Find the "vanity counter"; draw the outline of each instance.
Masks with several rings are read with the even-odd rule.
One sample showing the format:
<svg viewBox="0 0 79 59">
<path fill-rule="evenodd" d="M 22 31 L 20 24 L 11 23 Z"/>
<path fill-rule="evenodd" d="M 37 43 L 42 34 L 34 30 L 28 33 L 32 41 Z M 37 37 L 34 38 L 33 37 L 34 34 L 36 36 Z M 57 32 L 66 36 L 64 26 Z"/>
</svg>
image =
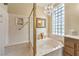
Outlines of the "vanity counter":
<svg viewBox="0 0 79 59">
<path fill-rule="evenodd" d="M 67 56 L 79 56 L 79 35 L 74 35 L 76 36 L 70 35 L 65 35 L 64 38 L 64 55 Z"/>
<path fill-rule="evenodd" d="M 63 37 L 70 37 L 68 38 L 78 39 L 79 41 L 79 35 L 66 35 Z"/>
</svg>

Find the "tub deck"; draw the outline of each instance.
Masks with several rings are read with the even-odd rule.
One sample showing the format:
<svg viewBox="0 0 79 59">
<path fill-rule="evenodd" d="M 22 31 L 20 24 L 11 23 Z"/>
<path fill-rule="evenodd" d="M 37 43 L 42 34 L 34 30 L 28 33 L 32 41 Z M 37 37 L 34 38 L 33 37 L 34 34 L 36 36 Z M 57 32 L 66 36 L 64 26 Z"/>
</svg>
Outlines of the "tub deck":
<svg viewBox="0 0 79 59">
<path fill-rule="evenodd" d="M 42 56 L 54 51 L 63 47 L 64 47 L 63 43 L 60 42 L 60 41 L 53 39 L 49 38 L 45 38 L 47 39 L 37 40 L 37 54 L 35 55 L 40 56 Z"/>
</svg>

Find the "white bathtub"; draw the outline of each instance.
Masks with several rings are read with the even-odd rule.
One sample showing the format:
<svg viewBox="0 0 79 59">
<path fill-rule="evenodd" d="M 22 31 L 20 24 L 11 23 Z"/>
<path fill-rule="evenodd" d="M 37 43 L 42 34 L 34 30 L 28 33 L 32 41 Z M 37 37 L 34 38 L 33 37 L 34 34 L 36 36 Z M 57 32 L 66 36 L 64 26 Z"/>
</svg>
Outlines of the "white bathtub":
<svg viewBox="0 0 79 59">
<path fill-rule="evenodd" d="M 59 42 L 61 41 L 56 40 L 53 38 L 44 38 L 46 39 L 38 40 L 37 41 L 37 54 L 35 55 L 40 56 L 42 56 L 54 51 L 58 49 L 63 47 L 63 43 Z"/>
</svg>

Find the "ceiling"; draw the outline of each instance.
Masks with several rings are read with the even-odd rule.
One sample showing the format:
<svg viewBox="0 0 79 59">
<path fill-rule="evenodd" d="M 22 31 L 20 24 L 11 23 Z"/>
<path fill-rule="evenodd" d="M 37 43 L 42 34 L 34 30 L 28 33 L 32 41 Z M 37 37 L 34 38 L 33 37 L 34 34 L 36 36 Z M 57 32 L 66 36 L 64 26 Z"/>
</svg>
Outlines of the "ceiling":
<svg viewBox="0 0 79 59">
<path fill-rule="evenodd" d="M 37 3 L 38 6 L 43 7 L 47 6 L 49 3 Z"/>
<path fill-rule="evenodd" d="M 23 6 L 21 5 L 25 6 L 24 5 L 26 6 L 33 5 L 33 3 L 10 3 L 7 5 L 18 5 Z M 43 7 L 47 6 L 49 3 L 37 3 L 38 6 Z"/>
</svg>

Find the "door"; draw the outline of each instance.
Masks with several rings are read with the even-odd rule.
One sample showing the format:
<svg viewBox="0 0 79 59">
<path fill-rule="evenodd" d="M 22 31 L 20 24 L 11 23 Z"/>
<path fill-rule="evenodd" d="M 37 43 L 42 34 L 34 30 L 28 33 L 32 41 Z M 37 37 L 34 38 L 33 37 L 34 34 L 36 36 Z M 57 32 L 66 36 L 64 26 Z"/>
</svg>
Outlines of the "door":
<svg viewBox="0 0 79 59">
<path fill-rule="evenodd" d="M 7 43 L 8 41 L 8 19 L 7 6 L 3 5 L 5 4 L 0 3 L 0 55 L 4 55 L 4 47 Z"/>
<path fill-rule="evenodd" d="M 2 8 L 0 6 L 0 55 L 4 55 L 4 22 L 3 17 Z"/>
</svg>

